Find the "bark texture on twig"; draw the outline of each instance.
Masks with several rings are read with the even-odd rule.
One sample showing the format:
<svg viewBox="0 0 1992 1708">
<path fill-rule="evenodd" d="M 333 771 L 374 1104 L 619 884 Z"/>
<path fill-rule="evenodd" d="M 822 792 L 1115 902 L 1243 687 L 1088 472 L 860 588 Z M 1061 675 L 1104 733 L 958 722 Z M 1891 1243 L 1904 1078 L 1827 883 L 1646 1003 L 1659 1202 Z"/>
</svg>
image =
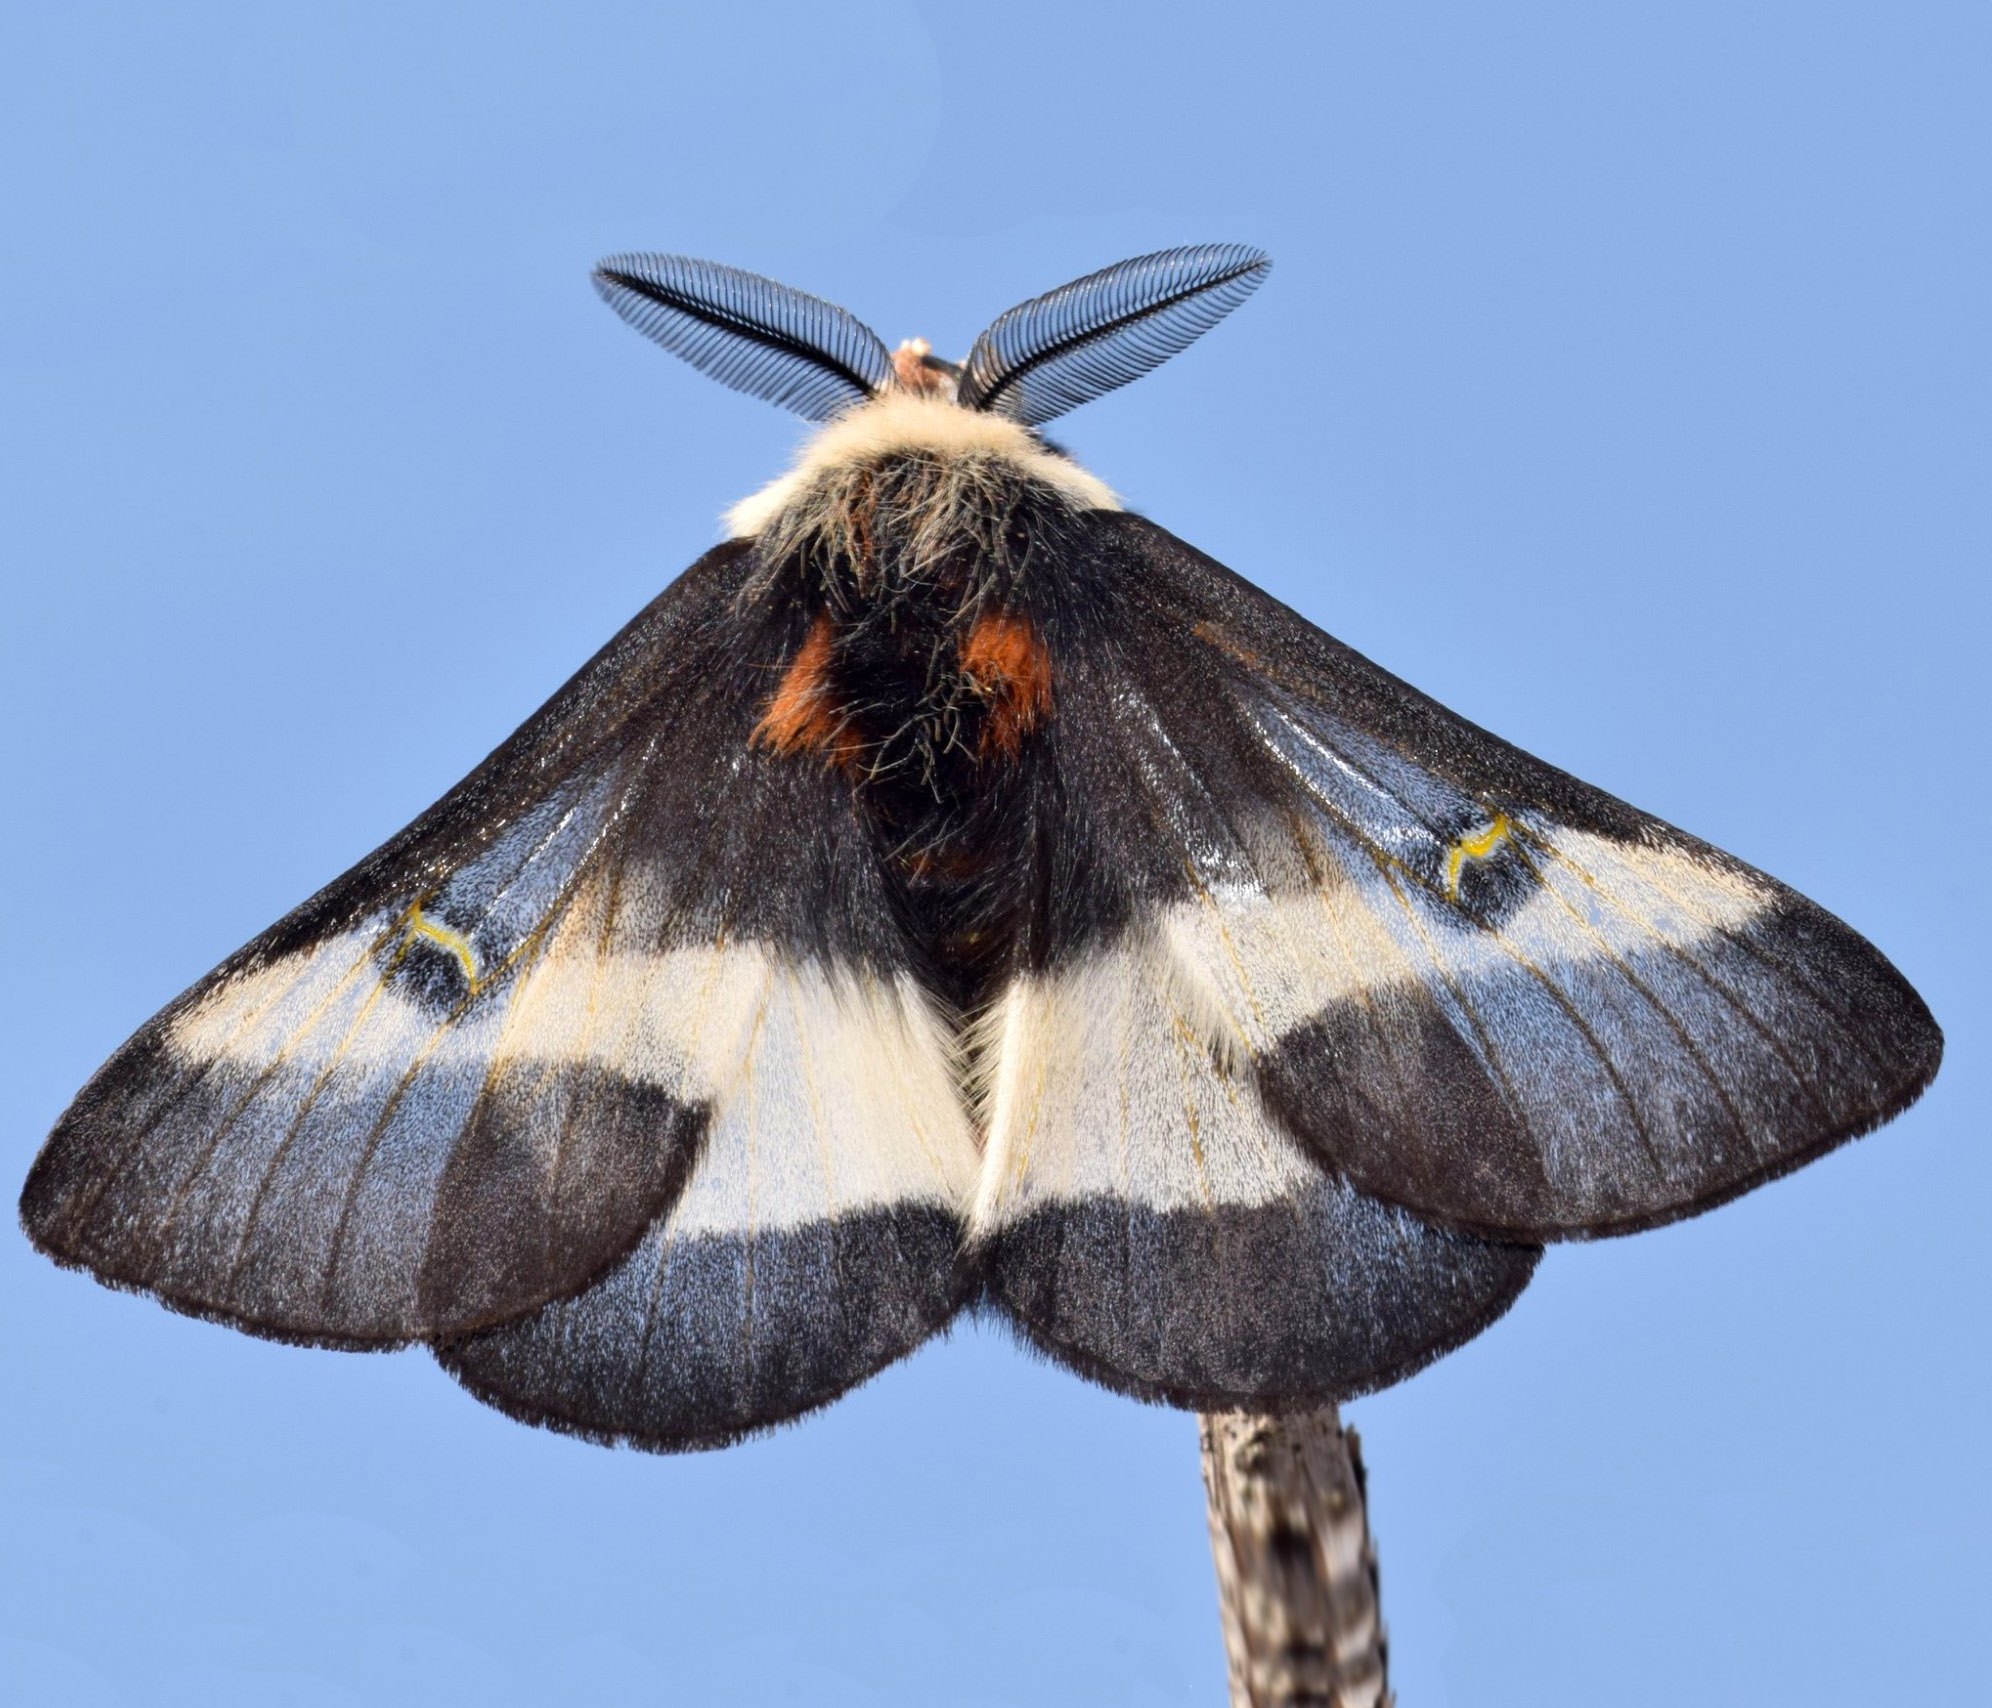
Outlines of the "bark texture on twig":
<svg viewBox="0 0 1992 1708">
<path fill-rule="evenodd" d="M 1379 1610 L 1376 1554 L 1367 1523 L 1359 1439 L 1331 1410 L 1285 1417 L 1232 1413 L 1204 1415 L 1199 1422 L 1209 1521 L 1229 1667 L 1232 1708 L 1388 1708 L 1387 1647 Z"/>
</svg>

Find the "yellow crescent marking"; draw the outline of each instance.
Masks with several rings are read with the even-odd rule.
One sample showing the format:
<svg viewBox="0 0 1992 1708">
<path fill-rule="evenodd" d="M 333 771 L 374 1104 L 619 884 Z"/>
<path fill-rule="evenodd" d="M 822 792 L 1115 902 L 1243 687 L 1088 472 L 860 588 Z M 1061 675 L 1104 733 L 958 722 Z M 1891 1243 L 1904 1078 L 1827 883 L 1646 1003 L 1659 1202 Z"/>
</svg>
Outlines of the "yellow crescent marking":
<svg viewBox="0 0 1992 1708">
<path fill-rule="evenodd" d="M 1483 859 L 1495 852 L 1511 835 L 1510 821 L 1505 813 L 1497 813 L 1488 829 L 1477 837 L 1458 839 L 1449 850 L 1446 868 L 1446 888 L 1449 899 L 1456 902 L 1460 899 L 1460 883 L 1464 862 L 1468 859 Z"/>
<path fill-rule="evenodd" d="M 477 971 L 475 956 L 468 939 L 464 935 L 426 917 L 419 902 L 411 907 L 407 928 L 411 938 L 424 938 L 437 944 L 456 958 L 463 969 L 471 994 L 477 994 L 482 982 Z"/>
</svg>

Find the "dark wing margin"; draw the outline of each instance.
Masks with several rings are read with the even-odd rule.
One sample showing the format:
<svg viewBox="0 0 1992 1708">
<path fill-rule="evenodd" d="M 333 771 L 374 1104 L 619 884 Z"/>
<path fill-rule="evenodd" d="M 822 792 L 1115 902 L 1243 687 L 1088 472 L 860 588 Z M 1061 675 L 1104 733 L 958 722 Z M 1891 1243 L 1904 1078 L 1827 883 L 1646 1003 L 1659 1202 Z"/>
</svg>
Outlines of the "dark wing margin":
<svg viewBox="0 0 1992 1708">
<path fill-rule="evenodd" d="M 672 353 L 728 387 L 784 407 L 810 421 L 824 421 L 876 394 L 891 377 L 891 357 L 876 334 L 840 307 L 755 274 L 714 263 L 668 254 L 621 254 L 602 261 L 593 277 L 599 294 L 625 321 Z"/>
<path fill-rule="evenodd" d="M 1800 1165 L 1907 1108 L 1937 1071 L 1942 1036 L 1916 992 L 1870 943 L 1785 885 L 1498 740 L 1398 681 L 1214 562 L 1138 516 L 1088 517 L 1097 580 L 1117 611 L 1108 656 L 1053 638 L 1061 685 L 1061 775 L 1102 855 L 1141 897 L 1121 915 L 1141 918 L 1185 1011 L 1237 1061 L 1273 1122 L 1356 1190 L 1463 1232 L 1522 1242 L 1623 1233 L 1694 1214 Z M 1085 934 L 1077 917 L 1052 935 Z"/>
<path fill-rule="evenodd" d="M 1093 273 L 1006 311 L 978 338 L 965 363 L 958 399 L 966 407 L 999 413 L 1035 427 L 1141 376 L 1187 347 L 1243 301 L 1262 282 L 1272 264 L 1263 251 L 1237 244 L 1204 244 L 1156 252 Z"/>
<path fill-rule="evenodd" d="M 685 1231 L 698 1212 L 659 1220 L 636 1251 L 586 1292 L 517 1322 L 435 1347 L 437 1360 L 478 1398 L 517 1419 L 600 1442 L 666 1451 L 720 1447 L 823 1406 L 942 1329 L 969 1296 L 959 1264 L 960 1222 L 947 1205 L 907 1201 L 795 1227 Z"/>
<path fill-rule="evenodd" d="M 1028 1343 L 1089 1379 L 1141 1399 L 1197 1410 L 1283 1411 L 1338 1404 L 1407 1378 L 1489 1328 L 1519 1298 L 1541 1255 L 1540 1247 L 1478 1240 L 1442 1231 L 1321 1175 L 1276 1205 L 1155 1211 L 1101 1195 L 1050 1205 L 990 1238 L 984 1251 L 991 1295 Z"/>
<path fill-rule="evenodd" d="M 29 1175 L 22 1224 L 45 1254 L 181 1309 L 276 1338 L 359 1348 L 469 1338 L 603 1283 L 655 1242 L 695 1233 L 706 1263 L 652 1299 L 651 1339 L 702 1333 L 719 1359 L 766 1361 L 765 1377 L 726 1406 L 677 1366 L 604 1429 L 683 1446 L 772 1422 L 828 1398 L 945 1324 L 962 1296 L 952 1234 L 973 1173 L 973 1144 L 953 1096 L 946 1040 L 916 987 L 848 783 L 832 769 L 788 763 L 752 744 L 772 676 L 804 639 L 787 613 L 741 614 L 752 548 L 734 541 L 703 558 L 438 806 L 164 1010 L 111 1059 L 62 1118 Z M 836 1264 L 790 1263 L 786 1316 L 772 1308 L 764 1235 L 837 1251 Z M 480 1389 L 512 1410 L 560 1422 L 502 1373 Z M 632 1324 L 594 1319 L 599 1350 Z"/>
</svg>

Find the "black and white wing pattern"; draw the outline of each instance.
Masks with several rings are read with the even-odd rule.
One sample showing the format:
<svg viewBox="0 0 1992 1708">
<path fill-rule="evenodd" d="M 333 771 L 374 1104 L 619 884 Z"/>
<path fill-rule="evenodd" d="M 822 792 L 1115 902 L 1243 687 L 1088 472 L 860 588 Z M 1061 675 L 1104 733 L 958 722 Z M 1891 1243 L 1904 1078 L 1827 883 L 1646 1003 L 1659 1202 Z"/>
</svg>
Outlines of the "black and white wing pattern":
<svg viewBox="0 0 1992 1708">
<path fill-rule="evenodd" d="M 970 1230 L 992 1297 L 1033 1340 L 1080 1371 L 1138 1393 L 1199 1406 L 1320 1402 L 1391 1381 L 1485 1327 L 1526 1283 L 1542 1241 L 1631 1231 L 1707 1208 L 1878 1124 L 1913 1100 L 1937 1068 L 1941 1036 L 1915 993 L 1868 943 L 1783 885 L 1496 740 L 1389 676 L 1211 560 L 1137 516 L 1101 512 L 1087 518 L 1083 604 L 1038 601 L 1057 699 L 1036 837 L 1049 850 L 1030 940 L 979 1041 L 987 1151 Z"/>
<path fill-rule="evenodd" d="M 994 887 L 963 916 L 999 921 L 1004 954 L 972 1025 L 938 999 L 948 952 L 913 929 L 906 850 L 884 847 L 874 773 L 829 616 L 772 590 L 754 545 L 736 541 L 703 558 L 444 801 L 141 1028 L 66 1112 L 28 1179 L 21 1214 L 34 1243 L 58 1260 L 264 1335 L 360 1348 L 423 1341 L 472 1392 L 515 1415 L 594 1437 L 665 1448 L 715 1444 L 821 1404 L 921 1342 L 979 1293 L 1065 1363 L 1125 1391 L 1202 1408 L 1321 1403 L 1393 1381 L 1480 1331 L 1520 1293 L 1546 1240 L 1623 1232 L 1705 1209 L 1876 1125 L 1911 1102 L 1936 1070 L 1942 1040 L 1922 1003 L 1875 949 L 1791 890 L 1458 720 L 1157 527 L 1099 510 L 1071 521 L 1063 574 L 1022 582 L 960 645 L 1030 679 L 1030 714 L 1009 741 L 962 751 L 994 845 L 960 865 Z"/>
<path fill-rule="evenodd" d="M 1064 849 L 1029 966 L 1002 996 L 984 1044 L 989 1150 L 972 1226 L 996 1296 L 1032 1337 L 1080 1369 L 1189 1403 L 1331 1397 L 1380 1382 L 1474 1331 L 1519 1288 L 1539 1241 L 1630 1232 L 1708 1208 L 1879 1124 L 1913 1101 L 1937 1069 L 1942 1038 L 1921 1000 L 1879 953 L 1840 922 L 1774 880 L 1495 739 L 1389 676 L 1173 536 L 1133 515 L 1088 517 L 1088 611 L 1040 611 L 1056 674 L 1054 839 Z M 1224 1364 L 1255 1344 L 1263 1361 Z"/>
<path fill-rule="evenodd" d="M 280 1338 L 359 1347 L 471 1337 L 580 1294 L 574 1318 L 634 1370 L 652 1348 L 672 1362 L 625 1411 L 576 1423 L 671 1445 L 769 1423 L 858 1380 L 944 1324 L 960 1302 L 954 1232 L 977 1165 L 973 1138 L 952 1091 L 952 1045 L 913 980 L 847 780 L 831 769 L 786 764 L 754 739 L 770 680 L 805 640 L 786 616 L 742 617 L 752 549 L 735 542 L 703 558 L 464 783 L 408 829 L 178 999 L 120 1050 L 62 1117 L 23 1193 L 23 1224 L 47 1254 L 187 1310 Z M 690 1335 L 746 1386 L 711 1419 L 697 1408 L 719 1390 L 673 1350 Z M 479 1386 L 503 1404 L 565 1422 L 562 1400 L 496 1374 Z M 811 1388 L 782 1383 L 780 1330 L 809 1318 Z M 656 1277 L 638 1302 L 595 1310 L 644 1263 Z"/>
</svg>

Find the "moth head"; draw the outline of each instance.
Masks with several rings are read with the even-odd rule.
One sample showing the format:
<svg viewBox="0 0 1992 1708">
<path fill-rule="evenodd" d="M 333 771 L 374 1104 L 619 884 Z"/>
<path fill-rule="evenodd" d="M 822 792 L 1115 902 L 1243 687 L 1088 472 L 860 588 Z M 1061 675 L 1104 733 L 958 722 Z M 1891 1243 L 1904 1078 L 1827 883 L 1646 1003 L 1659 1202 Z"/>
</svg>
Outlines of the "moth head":
<svg viewBox="0 0 1992 1708">
<path fill-rule="evenodd" d="M 624 319 L 670 351 L 730 387 L 784 406 L 812 421 L 826 421 L 877 400 L 914 395 L 1000 416 L 1032 429 L 1145 373 L 1192 343 L 1255 290 L 1271 266 L 1264 252 L 1244 245 L 1206 244 L 1167 250 L 1121 262 L 1011 308 L 984 330 L 960 365 L 935 357 L 925 340 L 908 340 L 894 353 L 861 321 L 829 302 L 735 268 L 673 255 L 628 253 L 605 260 L 594 273 L 597 290 Z"/>
<path fill-rule="evenodd" d="M 893 385 L 901 393 L 958 404 L 963 366 L 933 355 L 930 343 L 924 337 L 904 340 L 892 353 Z"/>
</svg>

